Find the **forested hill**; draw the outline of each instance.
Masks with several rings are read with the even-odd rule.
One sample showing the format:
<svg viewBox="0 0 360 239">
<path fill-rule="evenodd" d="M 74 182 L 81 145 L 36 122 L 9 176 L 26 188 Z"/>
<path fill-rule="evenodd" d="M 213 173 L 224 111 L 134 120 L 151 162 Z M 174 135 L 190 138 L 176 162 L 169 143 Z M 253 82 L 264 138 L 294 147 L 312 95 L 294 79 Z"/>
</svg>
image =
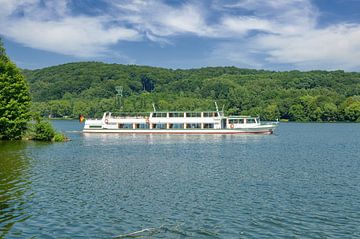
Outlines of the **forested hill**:
<svg viewBox="0 0 360 239">
<path fill-rule="evenodd" d="M 245 69 L 233 67 L 210 67 L 198 69 L 176 70 L 144 66 L 112 64 L 108 64 L 96 62 L 83 62 L 66 64 L 37 70 L 27 70 L 23 71 L 29 83 L 33 101 L 33 108 L 45 116 L 61 117 L 65 116 L 74 117 L 80 114 L 90 117 L 98 117 L 105 111 L 120 112 L 115 100 L 116 86 L 123 86 L 122 111 L 151 111 L 154 102 L 158 110 L 214 110 L 214 100 L 230 114 L 239 113 L 249 115 L 260 115 L 263 120 L 271 120 L 280 118 L 298 121 L 360 121 L 360 73 L 349 73 L 342 71 L 315 71 L 303 72 L 297 71 L 281 72 Z"/>
</svg>

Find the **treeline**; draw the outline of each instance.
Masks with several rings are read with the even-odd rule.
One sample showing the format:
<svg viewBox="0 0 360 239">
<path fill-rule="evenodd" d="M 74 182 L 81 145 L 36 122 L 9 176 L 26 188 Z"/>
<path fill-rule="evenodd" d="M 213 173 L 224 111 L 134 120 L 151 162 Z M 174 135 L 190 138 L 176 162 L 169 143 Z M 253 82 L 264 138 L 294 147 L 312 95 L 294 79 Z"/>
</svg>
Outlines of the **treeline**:
<svg viewBox="0 0 360 239">
<path fill-rule="evenodd" d="M 76 117 L 80 114 L 90 117 L 100 117 L 105 110 L 115 112 L 122 111 L 129 112 L 138 111 L 143 112 L 152 111 L 152 103 L 155 103 L 157 110 L 214 110 L 214 100 L 229 114 L 258 115 L 264 120 L 285 119 L 293 121 L 360 121 L 360 73 L 339 71 L 315 71 L 303 72 L 297 71 L 279 72 L 259 70 L 241 69 L 234 67 L 210 67 L 198 69 L 176 70 L 143 66 L 111 64 L 107 64 L 95 62 L 82 62 L 62 65 L 36 70 L 23 70 L 28 81 L 33 101 L 33 108 L 44 116 L 61 117 Z M 115 86 L 123 86 L 123 97 L 121 101 L 121 110 L 117 98 Z"/>
</svg>

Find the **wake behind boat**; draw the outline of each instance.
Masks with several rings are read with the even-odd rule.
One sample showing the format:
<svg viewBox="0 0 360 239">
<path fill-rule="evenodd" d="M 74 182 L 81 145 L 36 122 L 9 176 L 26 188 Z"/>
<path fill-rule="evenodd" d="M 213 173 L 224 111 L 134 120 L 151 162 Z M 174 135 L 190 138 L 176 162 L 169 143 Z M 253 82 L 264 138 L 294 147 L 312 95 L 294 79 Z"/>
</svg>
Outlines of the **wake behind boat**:
<svg viewBox="0 0 360 239">
<path fill-rule="evenodd" d="M 272 134 L 277 126 L 277 122 L 273 122 L 265 124 L 260 122 L 260 117 L 242 116 L 224 116 L 223 111 L 190 112 L 179 112 L 175 111 L 163 112 L 159 112 L 154 110 L 154 112 L 146 113 L 124 113 L 117 115 L 107 112 L 104 113 L 102 119 L 90 119 L 85 121 L 83 132 L 90 133 L 124 133 L 153 134 Z"/>
</svg>

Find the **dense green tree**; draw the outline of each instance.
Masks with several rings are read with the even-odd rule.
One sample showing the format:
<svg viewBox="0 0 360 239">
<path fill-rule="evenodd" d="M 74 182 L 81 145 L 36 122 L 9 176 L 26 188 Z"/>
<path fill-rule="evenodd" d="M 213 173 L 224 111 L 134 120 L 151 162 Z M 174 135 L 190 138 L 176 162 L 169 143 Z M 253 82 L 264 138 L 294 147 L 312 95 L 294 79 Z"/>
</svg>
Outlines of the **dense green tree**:
<svg viewBox="0 0 360 239">
<path fill-rule="evenodd" d="M 306 96 L 302 96 L 299 98 L 302 106 L 303 108 L 304 117 L 303 117 L 302 121 L 306 121 L 310 120 L 315 121 L 317 120 L 317 115 L 313 113 L 316 111 L 317 107 L 316 101 L 316 97 L 308 95 L 304 95 Z"/>
<path fill-rule="evenodd" d="M 289 110 L 290 120 L 297 121 L 307 121 L 308 119 L 305 114 L 304 107 L 300 104 L 294 104 L 296 105 L 292 105 Z"/>
<path fill-rule="evenodd" d="M 33 107 L 44 116 L 52 115 L 57 117 L 66 116 L 77 117 L 79 113 L 89 117 L 100 117 L 104 111 L 151 111 L 154 102 L 158 110 L 214 110 L 214 100 L 221 106 L 225 104 L 225 111 L 229 114 L 245 114 L 258 115 L 265 120 L 272 120 L 280 118 L 298 121 L 338 121 L 343 120 L 354 121 L 358 120 L 357 104 L 360 93 L 360 73 L 339 71 L 310 71 L 306 72 L 296 71 L 278 72 L 261 70 L 241 69 L 234 67 L 212 67 L 184 70 L 179 69 L 175 70 L 145 66 L 110 64 L 106 64 L 98 62 L 81 62 L 61 65 L 32 71 L 23 70 L 29 83 L 32 96 L 35 102 Z M 115 87 L 119 85 L 123 86 L 123 105 L 121 109 L 115 105 Z"/>
<path fill-rule="evenodd" d="M 349 106 L 348 105 L 345 109 L 345 117 L 347 120 L 360 122 L 360 101 L 359 101 L 351 103 Z"/>
<path fill-rule="evenodd" d="M 20 139 L 26 129 L 27 123 L 30 118 L 29 110 L 30 104 L 30 96 L 27 84 L 19 69 L 10 61 L 0 40 L 0 138 L 5 139 Z"/>
<path fill-rule="evenodd" d="M 261 115 L 264 120 L 269 120 L 267 121 L 279 119 L 280 115 L 280 113 L 277 106 L 278 105 L 272 104 L 264 108 Z"/>
<path fill-rule="evenodd" d="M 338 110 L 337 106 L 334 103 L 328 102 L 324 104 L 322 110 L 322 115 L 321 117 L 322 121 L 336 121 L 338 117 Z"/>
</svg>

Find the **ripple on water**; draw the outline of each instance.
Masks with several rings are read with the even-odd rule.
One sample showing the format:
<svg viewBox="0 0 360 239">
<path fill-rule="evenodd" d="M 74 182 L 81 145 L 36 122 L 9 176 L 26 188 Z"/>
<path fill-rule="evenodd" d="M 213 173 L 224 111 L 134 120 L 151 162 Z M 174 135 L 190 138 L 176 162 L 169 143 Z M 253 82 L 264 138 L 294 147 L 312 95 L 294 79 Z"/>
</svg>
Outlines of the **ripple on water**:
<svg viewBox="0 0 360 239">
<path fill-rule="evenodd" d="M 25 146 L 7 146 L 1 155 L 0 200 L 1 210 L 0 219 L 1 237 L 76 238 L 130 238 L 135 236 L 146 238 L 283 238 L 293 237 L 330 238 L 359 238 L 360 216 L 360 195 L 359 124 L 281 124 L 277 133 L 269 136 L 149 135 L 95 135 L 71 133 L 72 141 L 64 144 L 32 144 Z M 72 131 L 66 121 L 66 130 Z"/>
<path fill-rule="evenodd" d="M 31 217 L 31 215 L 26 209 L 26 204 L 27 198 L 32 198 L 31 187 L 31 182 L 28 177 L 29 163 L 29 159 L 25 156 L 23 151 L 26 145 L 22 142 L 8 142 L 0 141 L 0 238 L 4 237 L 11 229 L 15 223 L 22 223 Z"/>
</svg>

